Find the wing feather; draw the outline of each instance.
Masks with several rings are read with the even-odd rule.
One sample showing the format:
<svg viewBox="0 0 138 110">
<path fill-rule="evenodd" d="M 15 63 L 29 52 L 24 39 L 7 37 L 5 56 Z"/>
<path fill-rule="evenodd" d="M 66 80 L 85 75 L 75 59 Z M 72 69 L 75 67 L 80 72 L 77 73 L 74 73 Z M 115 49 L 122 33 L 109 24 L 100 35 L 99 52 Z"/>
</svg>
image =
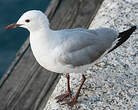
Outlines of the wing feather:
<svg viewBox="0 0 138 110">
<path fill-rule="evenodd" d="M 117 33 L 116 31 L 106 28 L 97 29 L 95 30 L 90 30 L 82 29 L 78 28 L 80 29 L 75 29 L 65 32 L 69 32 L 66 35 L 64 42 L 62 42 L 60 46 L 63 51 L 59 56 L 58 59 L 59 62 L 64 65 L 70 65 L 74 67 L 76 66 L 80 66 L 92 63 L 93 62 L 98 59 L 101 55 L 103 55 L 105 51 L 111 47 L 113 42 L 116 38 L 118 34 Z"/>
</svg>

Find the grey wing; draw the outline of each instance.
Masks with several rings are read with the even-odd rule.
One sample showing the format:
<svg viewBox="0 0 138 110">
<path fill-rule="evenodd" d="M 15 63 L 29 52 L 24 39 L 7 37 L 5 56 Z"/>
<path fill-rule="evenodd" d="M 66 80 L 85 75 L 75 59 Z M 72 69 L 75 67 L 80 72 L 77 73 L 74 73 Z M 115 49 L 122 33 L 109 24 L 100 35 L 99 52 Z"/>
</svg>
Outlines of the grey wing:
<svg viewBox="0 0 138 110">
<path fill-rule="evenodd" d="M 66 35 L 69 35 L 65 38 L 67 38 L 61 46 L 64 51 L 60 56 L 58 59 L 60 63 L 66 65 L 70 65 L 74 67 L 76 66 L 80 66 L 92 63 L 93 62 L 99 58 L 103 53 L 111 47 L 113 42 L 114 42 L 118 35 L 119 34 L 115 31 L 111 29 L 105 28 L 99 28 L 101 29 L 91 30 L 79 29 L 79 31 L 78 32 L 77 28 L 75 32 L 74 30 Z"/>
</svg>

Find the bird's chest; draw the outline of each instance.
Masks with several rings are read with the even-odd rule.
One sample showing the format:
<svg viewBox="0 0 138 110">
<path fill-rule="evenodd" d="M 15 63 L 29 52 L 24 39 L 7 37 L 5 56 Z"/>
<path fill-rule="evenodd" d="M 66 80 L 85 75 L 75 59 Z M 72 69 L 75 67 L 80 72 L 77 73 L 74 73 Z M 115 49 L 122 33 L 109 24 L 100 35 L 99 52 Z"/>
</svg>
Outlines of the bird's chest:
<svg viewBox="0 0 138 110">
<path fill-rule="evenodd" d="M 50 50 L 46 52 L 48 54 L 41 54 L 40 56 L 38 55 L 34 56 L 36 57 L 36 59 L 41 66 L 48 70 L 55 72 L 57 72 L 57 68 L 61 68 L 57 66 L 59 66 L 58 61 L 58 56 L 59 52 L 58 52 L 54 49 L 52 50 Z"/>
<path fill-rule="evenodd" d="M 43 42 L 40 43 L 36 42 L 38 43 L 31 42 L 31 48 L 34 55 L 34 56 L 39 64 L 45 68 L 48 69 L 52 67 L 57 65 L 57 60 L 60 53 L 59 49 L 56 49 L 58 48 L 51 46 L 53 45 L 50 46 L 49 44 L 49 46 L 45 44 L 41 43 Z"/>
</svg>

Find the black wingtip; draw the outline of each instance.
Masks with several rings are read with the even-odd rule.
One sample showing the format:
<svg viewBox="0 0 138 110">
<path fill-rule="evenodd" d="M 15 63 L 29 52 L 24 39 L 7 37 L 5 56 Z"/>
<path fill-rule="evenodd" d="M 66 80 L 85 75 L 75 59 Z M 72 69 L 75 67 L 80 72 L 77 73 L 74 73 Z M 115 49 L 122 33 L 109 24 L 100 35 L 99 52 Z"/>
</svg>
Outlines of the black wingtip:
<svg viewBox="0 0 138 110">
<path fill-rule="evenodd" d="M 109 50 L 108 54 L 109 53 L 118 47 L 126 41 L 137 28 L 136 26 L 133 26 L 127 30 L 120 33 L 119 34 L 118 38 L 121 38 L 117 41 L 119 42 L 110 50 Z"/>
<path fill-rule="evenodd" d="M 133 26 L 131 27 L 132 31 L 134 31 L 138 28 L 135 26 Z"/>
<path fill-rule="evenodd" d="M 125 31 L 120 33 L 121 34 L 117 37 L 121 37 L 119 38 L 124 37 L 126 36 L 126 39 L 128 37 L 129 39 L 130 35 L 138 28 L 136 26 L 132 26 L 132 27 Z"/>
</svg>

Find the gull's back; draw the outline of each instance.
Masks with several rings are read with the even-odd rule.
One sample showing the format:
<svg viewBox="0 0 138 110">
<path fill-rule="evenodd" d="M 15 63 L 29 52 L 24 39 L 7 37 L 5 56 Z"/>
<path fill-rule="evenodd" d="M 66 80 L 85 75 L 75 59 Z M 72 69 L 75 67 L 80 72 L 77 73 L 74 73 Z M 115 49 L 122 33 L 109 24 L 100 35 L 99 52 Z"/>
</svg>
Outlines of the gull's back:
<svg viewBox="0 0 138 110">
<path fill-rule="evenodd" d="M 60 44 L 60 45 L 57 46 L 62 49 L 59 49 L 63 51 L 64 52 L 59 55 L 58 60 L 63 64 L 74 66 L 80 66 L 89 64 L 93 62 L 99 58 L 104 52 L 110 48 L 111 48 L 112 44 L 115 40 L 117 38 L 118 34 L 117 32 L 111 29 L 105 28 L 101 28 L 93 30 L 81 29 L 82 28 L 77 28 L 75 29 L 66 29 L 58 31 L 62 37 Z"/>
</svg>

